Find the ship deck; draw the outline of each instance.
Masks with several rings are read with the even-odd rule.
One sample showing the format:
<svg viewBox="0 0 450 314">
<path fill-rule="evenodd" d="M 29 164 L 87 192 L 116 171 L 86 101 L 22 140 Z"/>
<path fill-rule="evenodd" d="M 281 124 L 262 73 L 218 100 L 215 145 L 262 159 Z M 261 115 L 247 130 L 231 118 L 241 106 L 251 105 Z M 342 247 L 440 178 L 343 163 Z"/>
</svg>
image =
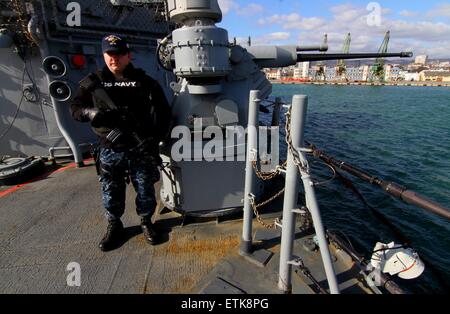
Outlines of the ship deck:
<svg viewBox="0 0 450 314">
<path fill-rule="evenodd" d="M 0 279 L 0 293 L 128 293 L 138 294 L 161 293 L 165 294 L 204 293 L 281 293 L 277 290 L 279 253 L 279 233 L 266 233 L 255 223 L 254 229 L 260 235 L 256 247 L 270 251 L 273 255 L 265 267 L 258 266 L 238 254 L 242 223 L 241 219 L 221 222 L 213 221 L 187 223 L 180 214 L 164 210 L 156 216 L 156 224 L 163 232 L 163 239 L 159 245 L 151 246 L 146 243 L 141 233 L 139 219 L 134 210 L 134 190 L 128 186 L 127 209 L 123 221 L 126 228 L 126 240 L 119 249 L 108 253 L 101 252 L 97 246 L 106 229 L 106 222 L 104 218 L 99 185 L 92 162 L 85 167 L 78 169 L 70 165 L 42 177 L 38 180 L 19 187 L 0 187 Z M 355 278 L 358 273 L 352 262 L 335 251 L 335 266 L 342 292 L 355 293 L 369 292 Z M 298 235 L 295 245 L 295 254 L 302 257 L 306 265 L 323 287 L 327 287 L 319 253 L 304 251 L 303 235 Z M 293 293 L 316 293 L 314 285 L 304 276 L 296 272 L 293 276 Z M 68 263 L 77 262 L 81 269 L 81 287 L 68 287 L 67 278 L 70 273 L 67 269 Z"/>
</svg>

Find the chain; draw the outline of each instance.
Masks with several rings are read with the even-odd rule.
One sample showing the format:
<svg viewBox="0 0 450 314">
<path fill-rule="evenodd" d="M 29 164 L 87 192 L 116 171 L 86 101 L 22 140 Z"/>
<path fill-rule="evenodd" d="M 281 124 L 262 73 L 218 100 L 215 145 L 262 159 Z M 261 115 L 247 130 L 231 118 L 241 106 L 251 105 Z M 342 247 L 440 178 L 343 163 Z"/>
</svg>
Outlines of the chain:
<svg viewBox="0 0 450 314">
<path fill-rule="evenodd" d="M 268 224 L 263 221 L 259 212 L 258 209 L 268 204 L 273 201 L 279 197 L 285 192 L 285 188 L 284 188 L 267 200 L 256 205 L 255 197 L 252 195 L 250 195 L 250 203 L 255 214 L 258 222 L 264 227 L 268 229 L 275 229 L 277 225 L 278 219 L 272 224 Z M 307 170 L 307 166 L 302 163 L 300 156 L 297 150 L 293 147 L 292 142 L 292 138 L 290 133 L 291 119 L 291 107 L 285 116 L 287 116 L 286 125 L 286 142 L 290 151 L 294 157 L 294 163 L 302 170 Z M 258 178 L 264 181 L 271 180 L 277 176 L 281 173 L 281 169 L 285 169 L 287 165 L 287 160 L 282 165 L 277 167 L 275 171 L 265 173 L 260 171 L 257 167 L 257 162 L 254 160 L 252 163 L 253 168 Z"/>
<path fill-rule="evenodd" d="M 252 164 L 254 170 L 258 178 L 259 178 L 264 181 L 272 180 L 273 179 L 278 176 L 281 172 L 281 169 L 284 169 L 287 165 L 287 161 L 284 162 L 281 166 L 277 166 L 276 170 L 269 172 L 262 172 L 257 168 L 257 164 L 256 161 L 253 161 Z"/>
<path fill-rule="evenodd" d="M 254 195 L 249 196 L 250 198 L 250 203 L 255 214 L 258 222 L 264 227 L 268 229 L 275 229 L 277 225 L 278 222 L 279 224 L 279 219 L 276 219 L 274 223 L 270 224 L 268 224 L 263 221 L 258 209 L 268 204 L 273 201 L 279 197 L 285 192 L 285 188 L 283 188 L 283 189 L 267 200 L 259 204 L 256 204 Z"/>
<path fill-rule="evenodd" d="M 302 161 L 301 157 L 299 153 L 293 146 L 292 141 L 292 137 L 290 132 L 291 126 L 291 111 L 292 107 L 291 106 L 286 114 L 286 124 L 285 128 L 286 134 L 286 141 L 289 150 L 293 156 L 294 164 L 298 167 L 301 172 L 309 172 L 308 166 L 307 162 Z M 284 188 L 267 200 L 256 205 L 255 197 L 252 195 L 250 195 L 250 203 L 255 214 L 258 222 L 264 227 L 268 229 L 275 229 L 277 225 L 278 219 L 272 224 L 268 224 L 263 221 L 259 212 L 258 209 L 268 204 L 273 201 L 279 197 L 285 192 L 285 188 Z M 277 167 L 275 171 L 265 173 L 260 171 L 257 167 L 257 162 L 254 160 L 252 163 L 253 168 L 258 178 L 265 181 L 270 180 L 274 178 L 280 174 L 282 169 L 286 168 L 287 164 L 286 160 L 282 165 Z"/>
<path fill-rule="evenodd" d="M 286 123 L 285 127 L 286 137 L 286 142 L 288 146 L 288 148 L 291 153 L 293 157 L 294 164 L 299 168 L 300 172 L 309 172 L 308 165 L 307 163 L 302 161 L 299 152 L 293 146 L 292 141 L 292 137 L 290 132 L 291 128 L 291 124 L 292 106 L 291 106 L 286 114 Z"/>
</svg>

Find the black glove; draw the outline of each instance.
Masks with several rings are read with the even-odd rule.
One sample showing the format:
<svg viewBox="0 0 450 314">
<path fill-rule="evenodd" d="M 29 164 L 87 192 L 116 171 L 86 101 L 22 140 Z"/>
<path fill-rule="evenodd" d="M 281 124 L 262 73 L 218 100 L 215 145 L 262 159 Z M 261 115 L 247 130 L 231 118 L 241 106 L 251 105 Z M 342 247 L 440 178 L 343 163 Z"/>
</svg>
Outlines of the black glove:
<svg viewBox="0 0 450 314">
<path fill-rule="evenodd" d="M 82 110 L 82 114 L 83 118 L 89 121 L 92 121 L 98 113 L 99 111 L 100 110 L 94 107 L 95 108 L 83 108 Z"/>
<path fill-rule="evenodd" d="M 97 128 L 105 127 L 108 128 L 113 128 L 117 127 L 120 120 L 120 116 L 118 112 L 110 110 L 111 111 L 106 111 L 100 110 L 93 118 L 91 123 L 92 127 Z"/>
</svg>

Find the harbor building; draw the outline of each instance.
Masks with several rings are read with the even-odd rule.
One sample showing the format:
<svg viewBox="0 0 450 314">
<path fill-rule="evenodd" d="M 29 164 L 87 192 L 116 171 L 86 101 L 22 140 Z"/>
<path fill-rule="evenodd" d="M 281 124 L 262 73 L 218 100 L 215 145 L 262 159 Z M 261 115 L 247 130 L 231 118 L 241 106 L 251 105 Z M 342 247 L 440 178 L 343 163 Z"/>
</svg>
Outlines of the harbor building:
<svg viewBox="0 0 450 314">
<path fill-rule="evenodd" d="M 400 75 L 401 69 L 396 65 L 386 65 L 385 68 L 385 81 L 390 82 L 398 81 L 401 80 L 401 76 Z"/>
<path fill-rule="evenodd" d="M 420 55 L 415 58 L 415 64 L 420 65 L 426 65 L 428 60 L 428 56 L 426 55 Z"/>
<path fill-rule="evenodd" d="M 421 72 L 420 73 L 420 81 L 445 82 L 450 82 L 450 71 L 439 71 L 425 70 Z"/>
<path fill-rule="evenodd" d="M 412 82 L 416 82 L 420 81 L 420 74 L 419 72 L 415 72 L 401 71 L 400 73 L 400 77 L 405 81 Z"/>
</svg>

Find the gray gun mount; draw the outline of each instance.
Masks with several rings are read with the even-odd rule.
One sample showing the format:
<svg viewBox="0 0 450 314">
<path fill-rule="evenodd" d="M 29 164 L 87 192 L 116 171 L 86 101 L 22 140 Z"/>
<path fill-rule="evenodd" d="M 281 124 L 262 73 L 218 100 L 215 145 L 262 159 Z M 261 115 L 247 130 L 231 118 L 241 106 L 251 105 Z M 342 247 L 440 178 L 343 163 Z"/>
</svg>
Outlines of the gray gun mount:
<svg viewBox="0 0 450 314">
<path fill-rule="evenodd" d="M 164 147 L 163 162 L 169 166 L 163 175 L 161 198 L 168 208 L 192 215 L 215 216 L 241 209 L 243 205 L 245 168 L 245 142 L 229 144 L 226 140 L 230 138 L 228 127 L 247 128 L 249 112 L 249 95 L 251 90 L 258 90 L 260 99 L 266 99 L 272 91 L 272 86 L 263 72 L 262 68 L 276 68 L 294 65 L 300 61 L 371 58 L 390 56 L 406 57 L 411 54 L 403 53 L 385 55 L 377 54 L 304 54 L 304 52 L 323 52 L 329 50 L 326 42 L 317 46 L 244 46 L 229 42 L 228 31 L 215 25 L 223 19 L 217 0 L 167 0 L 167 10 L 172 23 L 176 23 L 179 27 L 160 42 L 159 51 L 162 47 L 166 50 L 163 57 L 159 54 L 161 65 L 170 64 L 174 74 L 180 79 L 170 85 L 176 96 L 173 103 L 174 125 L 190 128 L 191 148 L 192 155 L 190 160 L 174 161 L 172 149 L 178 141 L 174 139 Z M 223 143 L 223 158 L 234 157 L 234 162 L 214 161 L 206 161 L 202 153 L 207 145 L 211 145 L 210 138 L 204 138 L 200 134 L 208 127 L 220 129 L 224 136 Z M 267 161 L 274 163 L 268 167 L 277 166 L 278 157 L 267 154 Z M 255 179 L 257 195 L 262 192 L 263 184 Z"/>
</svg>

